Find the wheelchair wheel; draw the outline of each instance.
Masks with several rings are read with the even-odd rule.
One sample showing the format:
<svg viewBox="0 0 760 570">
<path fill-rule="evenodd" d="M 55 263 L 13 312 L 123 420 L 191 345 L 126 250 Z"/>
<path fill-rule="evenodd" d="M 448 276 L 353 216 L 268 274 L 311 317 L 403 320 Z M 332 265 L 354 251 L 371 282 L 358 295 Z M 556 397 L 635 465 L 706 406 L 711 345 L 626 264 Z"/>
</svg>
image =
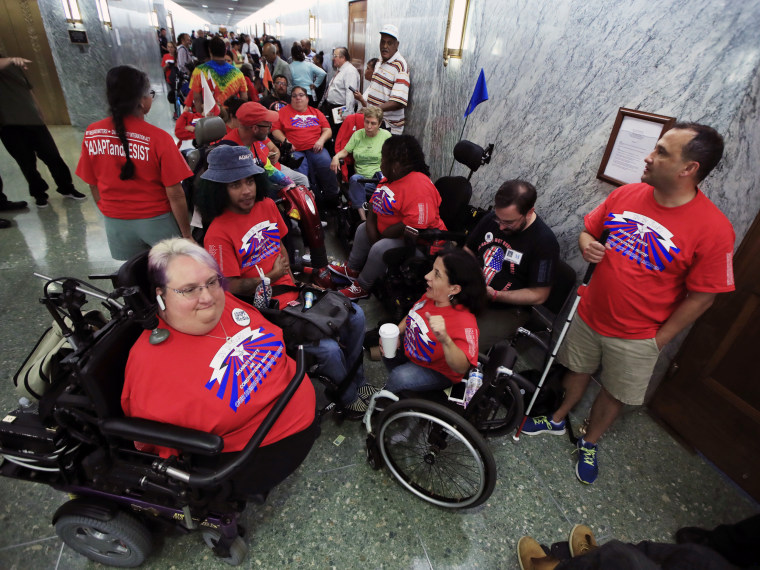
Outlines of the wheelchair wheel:
<svg viewBox="0 0 760 570">
<path fill-rule="evenodd" d="M 89 559 L 107 565 L 119 567 L 135 567 L 140 565 L 150 553 L 152 549 L 151 533 L 143 524 L 125 513 L 119 512 L 112 520 L 104 521 L 82 515 L 65 515 L 58 519 L 55 525 L 56 532 L 66 545 Z"/>
<path fill-rule="evenodd" d="M 245 541 L 239 536 L 234 539 L 229 548 L 230 554 L 228 557 L 216 557 L 221 561 L 232 566 L 238 566 L 246 559 L 248 551 L 248 547 Z M 221 534 L 217 529 L 204 528 L 201 532 L 203 539 L 207 546 L 213 550 L 221 538 Z"/>
<path fill-rule="evenodd" d="M 420 498 L 435 505 L 448 508 L 468 508 L 483 504 L 490 496 L 496 483 L 496 466 L 493 456 L 484 439 L 473 426 L 458 414 L 438 404 L 424 400 L 410 399 L 397 402 L 386 408 L 378 420 L 378 433 L 377 440 L 382 458 L 395 478 L 408 490 Z"/>
<path fill-rule="evenodd" d="M 476 424 L 477 430 L 485 436 L 499 436 L 507 434 L 514 430 L 524 415 L 524 398 L 518 386 L 514 380 L 508 379 L 505 386 L 505 393 L 498 402 L 493 398 L 484 398 L 475 404 L 484 412 L 476 414 L 478 418 Z"/>
</svg>

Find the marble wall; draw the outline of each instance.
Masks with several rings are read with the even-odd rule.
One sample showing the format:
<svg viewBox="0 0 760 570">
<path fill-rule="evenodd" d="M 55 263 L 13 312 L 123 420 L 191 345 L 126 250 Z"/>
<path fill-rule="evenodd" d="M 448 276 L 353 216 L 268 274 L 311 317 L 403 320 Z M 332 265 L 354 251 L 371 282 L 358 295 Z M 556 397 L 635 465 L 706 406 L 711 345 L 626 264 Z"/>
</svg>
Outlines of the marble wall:
<svg viewBox="0 0 760 570">
<path fill-rule="evenodd" d="M 160 63 L 161 59 L 157 43 L 155 29 L 151 26 L 149 15 L 154 7 L 159 13 L 159 22 L 167 21 L 162 0 L 124 0 L 109 3 L 113 27 L 109 28 L 100 23 L 94 0 L 78 0 L 83 22 L 76 26 L 66 23 L 60 2 L 47 0 L 38 3 L 47 33 L 72 125 L 83 130 L 90 123 L 103 118 L 108 114 L 105 92 L 105 75 L 112 66 L 129 64 L 146 71 L 155 85 L 163 85 Z M 70 43 L 68 29 L 86 30 L 90 44 L 79 46 Z"/>
<path fill-rule="evenodd" d="M 614 188 L 594 178 L 619 106 L 711 124 L 724 134 L 727 144 L 723 162 L 702 187 L 730 218 L 737 232 L 737 245 L 760 208 L 760 182 L 755 172 L 760 160 L 760 129 L 758 110 L 760 49 L 756 30 L 760 28 L 760 4 L 752 2 L 714 2 L 707 0 L 631 0 L 627 2 L 532 0 L 471 0 L 463 57 L 443 66 L 442 55 L 448 3 L 440 0 L 368 0 L 368 58 L 378 56 L 378 31 L 386 22 L 398 25 L 401 37 L 400 50 L 411 67 L 412 94 L 405 131 L 421 139 L 435 178 L 449 172 L 453 147 L 464 127 L 464 137 L 481 145 L 496 144 L 492 162 L 472 176 L 476 204 L 488 205 L 502 180 L 518 176 L 533 181 L 539 190 L 538 210 L 559 236 L 564 257 L 579 270 L 583 264 L 574 246 L 584 215 Z M 308 35 L 308 9 L 322 21 L 318 48 L 329 54 L 332 47 L 347 43 L 347 0 L 317 0 L 296 11 L 278 13 L 279 3 L 266 8 L 260 15 L 271 23 L 280 17 L 283 46 Z M 480 69 L 484 68 L 491 100 L 480 105 L 464 124 L 463 115 Z"/>
</svg>

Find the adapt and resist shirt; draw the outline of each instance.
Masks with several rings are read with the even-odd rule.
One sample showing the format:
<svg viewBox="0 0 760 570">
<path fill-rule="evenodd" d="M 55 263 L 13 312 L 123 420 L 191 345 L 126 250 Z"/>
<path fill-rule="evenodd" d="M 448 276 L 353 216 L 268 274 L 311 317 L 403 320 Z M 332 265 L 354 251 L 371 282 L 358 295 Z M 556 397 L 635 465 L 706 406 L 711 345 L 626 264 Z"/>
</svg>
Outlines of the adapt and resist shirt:
<svg viewBox="0 0 760 570">
<path fill-rule="evenodd" d="M 168 213 L 171 209 L 165 188 L 178 184 L 193 174 L 171 136 L 166 132 L 137 117 L 126 117 L 124 123 L 131 158 L 135 166 L 135 173 L 131 179 L 123 180 L 119 178 L 122 166 L 126 163 L 124 149 L 114 127 L 113 121 L 110 117 L 87 126 L 82 144 L 82 149 L 76 173 L 85 183 L 97 186 L 101 198 L 97 205 L 105 216 L 118 219 L 145 219 Z"/>
<path fill-rule="evenodd" d="M 531 287 L 544 287 L 552 285 L 559 258 L 559 246 L 555 235 L 538 215 L 532 224 L 520 232 L 508 234 L 500 230 L 495 214 L 491 212 L 484 217 L 468 236 L 466 246 L 474 252 L 481 265 L 486 283 L 498 291 L 503 290 L 516 290 Z"/>
<path fill-rule="evenodd" d="M 439 208 L 441 201 L 440 194 L 428 176 L 418 172 L 412 172 L 402 178 L 393 182 L 388 182 L 384 179 L 380 181 L 370 200 L 373 210 L 377 215 L 377 222 L 378 230 L 382 233 L 389 227 L 402 221 L 405 225 L 419 229 L 434 228 L 445 230 L 445 225 L 439 216 Z"/>
<path fill-rule="evenodd" d="M 284 133 L 288 141 L 292 143 L 295 150 L 300 151 L 310 150 L 321 136 L 323 128 L 329 128 L 329 124 L 323 113 L 310 106 L 303 112 L 296 111 L 290 104 L 278 110 L 279 119 L 272 124 L 272 131 L 279 130 Z"/>
<path fill-rule="evenodd" d="M 353 156 L 355 164 L 355 169 L 357 173 L 366 178 L 370 178 L 380 171 L 381 155 L 382 146 L 387 139 L 391 137 L 391 133 L 381 128 L 374 137 L 368 137 L 365 130 L 363 128 L 354 132 L 344 149 Z"/>
<path fill-rule="evenodd" d="M 281 240 L 288 232 L 288 228 L 274 202 L 267 197 L 255 204 L 249 214 L 240 214 L 227 210 L 212 221 L 204 238 L 204 246 L 216 261 L 225 277 L 259 278 L 258 267 L 266 274 L 272 270 L 275 261 L 281 252 L 287 255 L 281 245 Z M 281 306 L 297 298 L 297 292 L 289 292 L 278 296 Z M 288 272 L 270 285 L 295 285 Z"/>
<path fill-rule="evenodd" d="M 296 373 L 296 363 L 286 355 L 281 330 L 261 316 L 259 311 L 225 292 L 225 308 L 219 323 L 206 335 L 189 335 L 170 328 L 161 320 L 159 326 L 171 330 L 168 339 L 156 346 L 149 343 L 150 331 L 144 331 L 131 350 L 127 364 L 121 402 L 125 415 L 164 422 L 217 434 L 224 438 L 224 452 L 241 451 Z M 306 377 L 262 444 L 271 444 L 305 429 L 314 421 L 315 395 L 311 382 Z M 168 457 L 173 449 L 143 445 L 137 447 Z"/>
<path fill-rule="evenodd" d="M 624 185 L 612 192 L 606 200 L 585 217 L 585 227 L 592 235 L 599 236 L 605 228 L 611 231 L 607 243 L 612 246 L 598 265 L 579 306 L 579 316 L 597 332 L 605 336 L 636 339 L 652 338 L 685 297 L 688 291 L 718 293 L 734 290 L 732 261 L 735 236 L 731 224 L 722 212 L 698 189 L 695 198 L 686 204 L 671 208 L 656 203 L 652 187 L 644 183 Z"/>
<path fill-rule="evenodd" d="M 405 354 L 415 364 L 438 371 L 455 383 L 462 382 L 462 376 L 450 368 L 446 361 L 442 345 L 429 327 L 427 313 L 432 316 L 439 315 L 443 317 L 447 332 L 457 347 L 463 351 L 472 365 L 476 365 L 478 357 L 478 342 L 479 332 L 475 316 L 463 306 L 453 306 L 437 307 L 433 301 L 423 296 L 412 308 L 407 316 L 403 342 Z"/>
</svg>

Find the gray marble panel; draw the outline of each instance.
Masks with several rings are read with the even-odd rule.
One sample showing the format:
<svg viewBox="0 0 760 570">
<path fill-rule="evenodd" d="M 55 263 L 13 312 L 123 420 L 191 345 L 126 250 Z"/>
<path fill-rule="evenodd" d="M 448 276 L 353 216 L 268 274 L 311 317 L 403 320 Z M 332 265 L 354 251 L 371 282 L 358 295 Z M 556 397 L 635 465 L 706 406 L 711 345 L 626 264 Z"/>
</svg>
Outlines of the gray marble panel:
<svg viewBox="0 0 760 570">
<path fill-rule="evenodd" d="M 76 128 L 83 129 L 89 124 L 106 116 L 108 112 L 105 95 L 105 77 L 108 70 L 115 65 L 131 64 L 148 73 L 153 84 L 160 86 L 163 82 L 160 65 L 161 57 L 157 45 L 155 29 L 149 24 L 150 0 L 125 0 L 109 3 L 113 26 L 113 30 L 100 24 L 94 0 L 79 0 L 83 23 L 75 26 L 65 23 L 61 2 L 47 1 L 39 3 L 42 18 L 49 35 L 50 44 L 72 123 Z M 68 29 L 83 29 L 87 31 L 89 44 L 85 46 L 76 46 L 69 42 Z M 155 0 L 152 5 L 165 14 L 163 1 Z"/>
</svg>

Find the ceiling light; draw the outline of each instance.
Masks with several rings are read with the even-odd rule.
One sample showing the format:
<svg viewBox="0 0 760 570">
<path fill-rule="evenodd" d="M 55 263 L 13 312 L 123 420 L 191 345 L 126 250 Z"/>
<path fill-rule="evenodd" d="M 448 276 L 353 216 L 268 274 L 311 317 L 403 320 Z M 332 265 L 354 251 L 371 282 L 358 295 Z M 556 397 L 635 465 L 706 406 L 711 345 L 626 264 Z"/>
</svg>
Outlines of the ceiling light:
<svg viewBox="0 0 760 570">
<path fill-rule="evenodd" d="M 208 8 L 208 5 L 202 4 L 202 6 L 201 4 L 202 8 Z"/>
<path fill-rule="evenodd" d="M 228 10 L 232 11 L 235 9 L 232 7 L 228 7 Z"/>
</svg>

